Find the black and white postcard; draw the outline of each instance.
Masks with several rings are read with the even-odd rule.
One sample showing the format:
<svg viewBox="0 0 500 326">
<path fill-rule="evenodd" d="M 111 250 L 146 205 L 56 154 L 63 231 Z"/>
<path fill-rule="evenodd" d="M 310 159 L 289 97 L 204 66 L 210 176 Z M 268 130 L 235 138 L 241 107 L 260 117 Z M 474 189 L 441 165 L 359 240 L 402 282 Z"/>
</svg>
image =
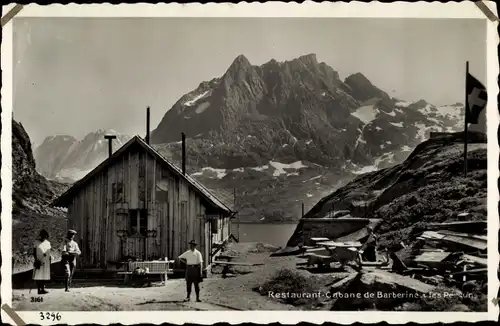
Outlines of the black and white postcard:
<svg viewBox="0 0 500 326">
<path fill-rule="evenodd" d="M 497 31 L 496 6 L 487 1 L 436 3 L 302 3 L 180 4 L 7 6 L 2 17 L 2 302 L 2 319 L 13 324 L 146 323 L 284 322 L 444 322 L 498 319 L 498 188 Z"/>
</svg>

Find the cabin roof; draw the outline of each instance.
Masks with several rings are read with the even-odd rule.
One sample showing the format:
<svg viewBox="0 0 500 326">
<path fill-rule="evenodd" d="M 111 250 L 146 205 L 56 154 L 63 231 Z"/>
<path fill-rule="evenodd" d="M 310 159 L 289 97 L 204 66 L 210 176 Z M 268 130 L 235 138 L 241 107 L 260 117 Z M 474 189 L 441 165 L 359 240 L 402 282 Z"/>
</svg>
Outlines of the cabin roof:
<svg viewBox="0 0 500 326">
<path fill-rule="evenodd" d="M 206 200 L 211 204 L 221 210 L 227 213 L 231 213 L 231 209 L 214 195 L 213 193 L 199 182 L 187 174 L 183 174 L 181 169 L 168 160 L 138 136 L 136 135 L 114 153 L 81 179 L 75 183 L 64 193 L 53 201 L 51 205 L 57 207 L 66 207 L 76 192 L 97 174 L 114 162 L 133 144 L 138 144 L 146 151 L 155 157 L 175 174 L 186 181 Z"/>
</svg>

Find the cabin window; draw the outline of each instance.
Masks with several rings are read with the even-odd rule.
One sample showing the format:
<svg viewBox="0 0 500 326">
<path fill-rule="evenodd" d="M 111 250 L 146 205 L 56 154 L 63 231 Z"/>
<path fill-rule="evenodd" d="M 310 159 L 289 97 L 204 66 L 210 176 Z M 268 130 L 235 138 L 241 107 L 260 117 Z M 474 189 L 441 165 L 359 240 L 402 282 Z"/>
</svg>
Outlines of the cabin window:
<svg viewBox="0 0 500 326">
<path fill-rule="evenodd" d="M 156 191 L 156 201 L 159 203 L 168 203 L 168 191 L 165 191 L 157 188 Z"/>
<path fill-rule="evenodd" d="M 123 202 L 123 184 L 122 182 L 112 183 L 112 198 L 113 202 L 118 203 Z"/>
<path fill-rule="evenodd" d="M 161 179 L 163 180 L 159 180 L 156 184 L 155 191 L 155 198 L 156 202 L 161 203 L 166 203 L 168 202 L 168 198 L 169 180 L 167 179 Z"/>
<path fill-rule="evenodd" d="M 147 219 L 148 215 L 146 209 L 133 209 L 129 210 L 129 229 L 130 235 L 135 236 L 146 236 L 147 232 Z"/>
</svg>

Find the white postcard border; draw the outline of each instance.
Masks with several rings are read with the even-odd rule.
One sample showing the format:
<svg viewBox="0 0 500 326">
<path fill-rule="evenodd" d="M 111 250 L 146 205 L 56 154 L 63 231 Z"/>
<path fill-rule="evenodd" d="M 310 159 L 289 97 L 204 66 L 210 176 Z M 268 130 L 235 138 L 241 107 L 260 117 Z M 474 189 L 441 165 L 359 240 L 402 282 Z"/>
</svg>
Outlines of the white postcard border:
<svg viewBox="0 0 500 326">
<path fill-rule="evenodd" d="M 191 323 L 210 324 L 217 322 L 242 323 L 249 322 L 263 324 L 278 322 L 285 324 L 293 324 L 303 321 L 314 323 L 332 322 L 346 324 L 354 322 L 373 323 L 385 321 L 391 323 L 404 323 L 410 321 L 422 323 L 465 321 L 473 322 L 485 320 L 498 320 L 499 308 L 493 302 L 497 295 L 499 287 L 497 268 L 499 264 L 498 241 L 499 218 L 498 213 L 499 196 L 497 187 L 499 146 L 496 140 L 499 118 L 497 102 L 498 87 L 497 83 L 498 69 L 498 60 L 496 51 L 498 43 L 497 22 L 488 21 L 487 34 L 487 85 L 489 97 L 487 116 L 488 153 L 493 153 L 488 156 L 488 282 L 489 305 L 487 313 L 441 312 L 360 312 L 272 311 L 255 313 L 251 311 L 233 312 L 134 311 L 122 312 L 60 312 L 62 318 L 59 322 L 70 324 L 91 323 L 101 324 L 118 323 L 124 324 L 169 322 L 175 324 Z M 52 5 L 46 6 L 26 5 L 16 17 L 320 17 L 437 18 L 467 18 L 486 19 L 480 9 L 471 2 L 429 3 L 425 2 L 411 3 L 396 2 L 391 4 L 351 2 L 320 3 L 308 2 L 302 4 L 273 2 L 267 3 L 212 4 L 146 4 Z M 2 180 L 1 196 L 2 200 L 2 220 L 1 243 L 3 263 L 1 267 L 2 277 L 1 291 L 2 303 L 11 305 L 12 295 L 11 272 L 12 229 L 11 210 L 12 206 L 11 129 L 13 90 L 12 68 L 13 58 L 13 29 L 11 21 L 3 29 L 1 61 L 3 74 L 2 79 L 2 168 L 1 172 Z M 39 312 L 17 312 L 26 323 L 45 324 L 39 317 Z M 10 317 L 2 310 L 2 320 L 12 322 Z M 490 2 L 486 4 L 495 12 L 495 4 Z"/>
</svg>

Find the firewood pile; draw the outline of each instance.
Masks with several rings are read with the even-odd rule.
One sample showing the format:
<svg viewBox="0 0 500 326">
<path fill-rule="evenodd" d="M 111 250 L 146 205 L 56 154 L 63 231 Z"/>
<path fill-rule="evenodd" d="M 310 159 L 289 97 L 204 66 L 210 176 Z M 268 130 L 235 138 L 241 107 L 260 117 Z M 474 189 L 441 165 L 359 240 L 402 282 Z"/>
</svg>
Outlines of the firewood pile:
<svg viewBox="0 0 500 326">
<path fill-rule="evenodd" d="M 438 223 L 429 225 L 429 230 L 423 232 L 412 246 L 416 254 L 408 266 L 401 260 L 397 253 L 390 255 L 393 262 L 393 271 L 409 276 L 434 285 L 443 284 L 461 287 L 466 283 L 472 282 L 483 286 L 487 281 L 487 250 L 486 221 L 459 221 L 461 222 Z"/>
</svg>

